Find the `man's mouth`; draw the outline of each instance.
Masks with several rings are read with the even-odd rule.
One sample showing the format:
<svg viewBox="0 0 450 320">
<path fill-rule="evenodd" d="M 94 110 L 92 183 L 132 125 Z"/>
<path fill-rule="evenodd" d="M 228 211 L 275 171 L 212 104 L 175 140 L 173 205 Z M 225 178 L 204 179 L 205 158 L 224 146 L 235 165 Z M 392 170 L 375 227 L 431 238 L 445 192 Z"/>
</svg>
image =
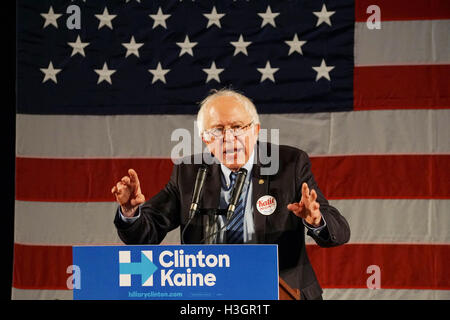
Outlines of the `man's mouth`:
<svg viewBox="0 0 450 320">
<path fill-rule="evenodd" d="M 243 151 L 245 149 L 241 148 L 234 148 L 230 149 L 227 149 L 223 151 L 223 154 L 226 155 L 231 155 L 239 153 Z"/>
</svg>

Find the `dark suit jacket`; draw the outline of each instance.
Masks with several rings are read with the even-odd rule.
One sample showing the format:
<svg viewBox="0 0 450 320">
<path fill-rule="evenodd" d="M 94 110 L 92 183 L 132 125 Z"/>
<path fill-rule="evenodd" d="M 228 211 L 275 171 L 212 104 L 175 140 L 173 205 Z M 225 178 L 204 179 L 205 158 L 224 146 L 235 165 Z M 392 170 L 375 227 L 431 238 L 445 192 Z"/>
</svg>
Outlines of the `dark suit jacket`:
<svg viewBox="0 0 450 320">
<path fill-rule="evenodd" d="M 316 190 L 321 213 L 326 222 L 326 226 L 318 236 L 308 229 L 308 234 L 322 247 L 331 247 L 347 243 L 350 237 L 350 230 L 347 221 L 335 208 L 330 205 L 318 187 L 311 170 L 311 164 L 308 156 L 304 151 L 288 146 L 279 146 L 279 169 L 276 175 L 263 176 L 260 171 L 263 166 L 258 159 L 252 170 L 253 196 L 253 207 L 260 197 L 268 194 L 274 196 L 277 202 L 277 208 L 273 214 L 266 216 L 261 214 L 254 208 L 254 218 L 256 238 L 259 244 L 278 244 L 280 276 L 292 287 L 301 289 L 302 298 L 312 299 L 321 297 L 322 291 L 309 260 L 305 247 L 305 228 L 302 219 L 296 216 L 286 208 L 287 204 L 300 201 L 302 183 L 306 181 L 310 189 Z M 120 238 L 127 244 L 159 244 L 168 232 L 180 226 L 180 233 L 187 222 L 193 188 L 199 164 L 179 164 L 174 166 L 171 177 L 165 188 L 141 206 L 141 216 L 131 224 L 124 223 L 117 214 L 114 221 Z M 203 191 L 201 208 L 218 208 L 221 188 L 221 170 L 219 164 L 212 164 Z M 203 238 L 203 218 L 199 215 L 193 219 L 186 230 L 184 237 L 186 243 L 199 243 Z M 259 184 L 260 179 L 264 180 L 264 184 Z M 270 151 L 272 145 L 267 144 Z"/>
</svg>

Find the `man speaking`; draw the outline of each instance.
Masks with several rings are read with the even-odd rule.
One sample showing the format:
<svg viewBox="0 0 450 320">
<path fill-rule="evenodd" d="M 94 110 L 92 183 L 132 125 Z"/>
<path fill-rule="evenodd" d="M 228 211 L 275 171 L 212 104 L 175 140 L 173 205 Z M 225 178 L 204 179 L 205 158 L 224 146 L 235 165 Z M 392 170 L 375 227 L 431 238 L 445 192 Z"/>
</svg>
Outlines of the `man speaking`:
<svg viewBox="0 0 450 320">
<path fill-rule="evenodd" d="M 193 157 L 174 166 L 169 182 L 157 195 L 146 201 L 141 189 L 138 175 L 132 168 L 111 190 L 119 204 L 114 221 L 120 238 L 127 244 L 159 244 L 168 232 L 180 226 L 182 243 L 254 243 L 278 245 L 280 275 L 292 288 L 299 288 L 303 299 L 322 299 L 322 291 L 308 258 L 305 246 L 305 229 L 320 247 L 331 247 L 347 243 L 350 237 L 350 231 L 348 223 L 338 210 L 330 205 L 318 187 L 311 170 L 311 166 L 308 156 L 304 151 L 288 146 L 277 146 L 257 141 L 260 128 L 259 116 L 251 100 L 239 93 L 229 89 L 223 89 L 214 92 L 202 101 L 197 117 L 197 125 L 202 139 L 216 162 L 209 165 L 195 162 Z M 268 173 L 257 150 L 264 145 L 277 161 L 277 172 Z M 213 223 L 208 215 L 199 214 L 200 209 L 223 209 L 223 215 L 215 215 Z"/>
</svg>

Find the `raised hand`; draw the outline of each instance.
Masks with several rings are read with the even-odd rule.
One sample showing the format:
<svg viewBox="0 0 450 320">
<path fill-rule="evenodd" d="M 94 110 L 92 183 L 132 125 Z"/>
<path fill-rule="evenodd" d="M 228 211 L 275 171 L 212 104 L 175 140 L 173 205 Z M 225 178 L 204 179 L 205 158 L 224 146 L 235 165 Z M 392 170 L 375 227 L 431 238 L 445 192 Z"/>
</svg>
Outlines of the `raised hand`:
<svg viewBox="0 0 450 320">
<path fill-rule="evenodd" d="M 116 201 L 120 204 L 123 215 L 127 217 L 132 217 L 139 205 L 145 202 L 145 198 L 141 191 L 140 184 L 136 171 L 130 168 L 128 171 L 129 176 L 125 176 L 111 189 L 111 193 L 115 195 Z"/>
<path fill-rule="evenodd" d="M 320 205 L 316 200 L 317 198 L 317 192 L 313 189 L 310 191 L 307 184 L 303 182 L 302 187 L 302 194 L 301 201 L 297 203 L 292 203 L 287 205 L 288 210 L 292 211 L 295 215 L 299 217 L 304 219 L 307 223 L 316 227 L 320 226 L 322 216 L 320 210 L 319 211 Z"/>
</svg>

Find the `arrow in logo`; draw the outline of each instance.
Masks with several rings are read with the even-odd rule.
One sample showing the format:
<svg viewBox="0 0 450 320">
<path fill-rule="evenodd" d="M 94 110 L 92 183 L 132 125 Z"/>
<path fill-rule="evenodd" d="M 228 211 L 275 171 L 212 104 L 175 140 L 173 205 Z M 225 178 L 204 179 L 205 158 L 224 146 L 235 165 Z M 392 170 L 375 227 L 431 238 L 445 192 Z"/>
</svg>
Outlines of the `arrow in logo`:
<svg viewBox="0 0 450 320">
<path fill-rule="evenodd" d="M 141 275 L 141 280 L 143 287 L 147 281 L 153 274 L 158 268 L 152 261 L 152 251 L 141 251 L 141 262 L 135 263 L 119 263 L 119 270 L 120 274 L 132 274 L 136 275 L 137 274 Z"/>
</svg>

